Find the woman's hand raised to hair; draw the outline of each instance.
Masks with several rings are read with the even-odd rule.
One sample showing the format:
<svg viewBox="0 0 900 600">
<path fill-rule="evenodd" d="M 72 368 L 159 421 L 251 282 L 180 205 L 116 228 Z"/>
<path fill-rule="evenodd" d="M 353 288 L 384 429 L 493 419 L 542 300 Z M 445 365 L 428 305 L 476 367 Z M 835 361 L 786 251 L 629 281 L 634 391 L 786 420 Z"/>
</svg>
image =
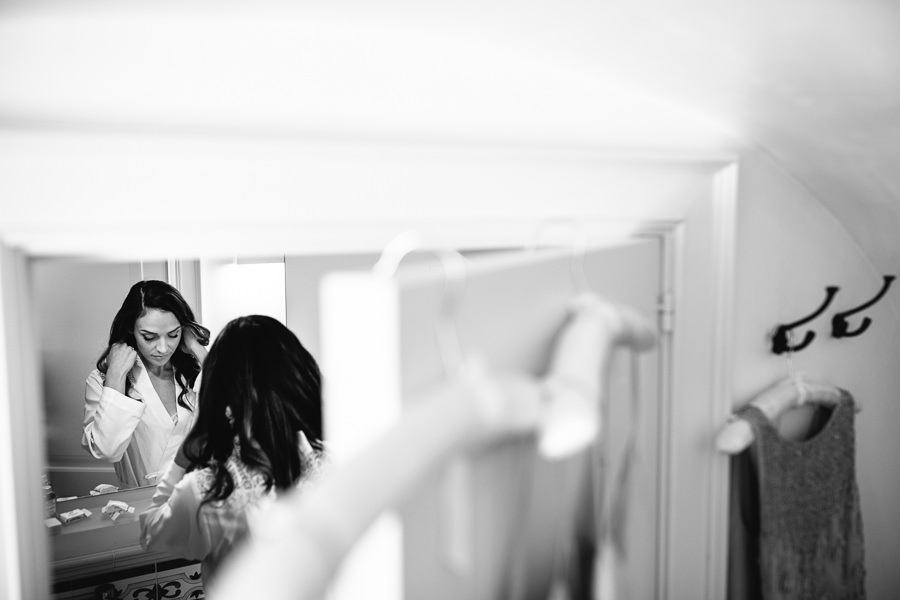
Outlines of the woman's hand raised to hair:
<svg viewBox="0 0 900 600">
<path fill-rule="evenodd" d="M 128 374 L 134 366 L 137 360 L 137 354 L 136 350 L 124 342 L 115 343 L 111 346 L 107 360 L 107 371 L 106 375 L 105 386 L 116 390 L 125 395 L 126 382 Z"/>
<path fill-rule="evenodd" d="M 182 331 L 182 336 L 180 348 L 183 352 L 193 355 L 202 365 L 207 354 L 206 347 L 210 341 L 210 331 L 201 325 L 194 323 L 184 324 Z"/>
</svg>

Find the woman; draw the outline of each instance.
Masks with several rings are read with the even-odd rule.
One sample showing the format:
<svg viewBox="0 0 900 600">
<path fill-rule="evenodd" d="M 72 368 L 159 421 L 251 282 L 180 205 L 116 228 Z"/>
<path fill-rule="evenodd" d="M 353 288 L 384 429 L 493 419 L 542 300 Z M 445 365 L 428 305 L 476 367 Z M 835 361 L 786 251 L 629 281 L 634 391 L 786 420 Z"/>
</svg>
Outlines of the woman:
<svg viewBox="0 0 900 600">
<path fill-rule="evenodd" d="M 135 487 L 156 483 L 157 476 L 165 472 L 192 425 L 195 417 L 196 386 L 209 339 L 209 331 L 197 323 L 192 310 L 177 289 L 162 281 L 148 280 L 133 285 L 112 322 L 108 346 L 98 360 L 86 383 L 82 446 L 96 458 L 114 463 L 120 487 Z"/>
<path fill-rule="evenodd" d="M 142 545 L 145 549 L 162 550 L 191 559 L 202 559 L 203 582 L 207 585 L 221 562 L 251 529 L 254 512 L 286 490 L 294 489 L 319 471 L 322 449 L 321 375 L 314 359 L 291 331 L 272 317 L 254 315 L 233 319 L 220 333 L 205 362 L 196 424 L 184 441 L 183 449 L 158 486 L 150 507 L 140 516 Z"/>
</svg>

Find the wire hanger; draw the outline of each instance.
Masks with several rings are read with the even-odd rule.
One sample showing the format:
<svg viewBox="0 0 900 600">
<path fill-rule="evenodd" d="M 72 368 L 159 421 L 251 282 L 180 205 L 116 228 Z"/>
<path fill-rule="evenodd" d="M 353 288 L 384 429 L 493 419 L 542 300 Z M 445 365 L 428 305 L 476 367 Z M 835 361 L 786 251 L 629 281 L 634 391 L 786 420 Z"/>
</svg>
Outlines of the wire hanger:
<svg viewBox="0 0 900 600">
<path fill-rule="evenodd" d="M 892 274 L 883 276 L 884 283 L 880 291 L 869 301 L 855 308 L 835 314 L 832 319 L 832 336 L 836 338 L 853 337 L 860 335 L 865 332 L 872 322 L 869 317 L 864 317 L 859 327 L 852 331 L 848 329 L 847 317 L 864 310 L 870 307 L 880 300 L 887 292 L 895 278 Z"/>
<path fill-rule="evenodd" d="M 814 312 L 808 316 L 788 324 L 783 324 L 778 326 L 773 336 L 772 351 L 776 354 L 782 354 L 786 352 L 795 352 L 803 349 L 809 345 L 813 340 L 815 336 L 814 332 L 810 330 L 807 331 L 802 341 L 796 345 L 789 344 L 789 334 L 792 334 L 792 330 L 811 321 L 823 313 L 831 303 L 840 288 L 836 286 L 828 286 L 826 289 L 827 296 L 821 306 Z"/>
<path fill-rule="evenodd" d="M 467 267 L 465 258 L 458 250 L 442 249 L 427 249 L 438 257 L 445 274 L 444 291 L 439 314 L 435 324 L 436 336 L 445 374 L 448 380 L 454 379 L 466 368 L 457 326 L 458 309 L 465 290 Z M 379 259 L 373 267 L 373 272 L 389 279 L 394 276 L 402 260 L 413 251 L 424 250 L 419 233 L 412 231 L 406 231 L 395 237 L 384 249 Z"/>
<path fill-rule="evenodd" d="M 440 307 L 435 324 L 435 335 L 446 381 L 482 381 L 484 376 L 481 361 L 472 358 L 468 361 L 464 358 L 458 325 L 458 311 L 465 289 L 467 271 L 466 258 L 458 250 L 425 248 L 418 233 L 414 231 L 407 231 L 400 234 L 387 244 L 373 268 L 373 272 L 387 278 L 394 277 L 402 260 L 414 251 L 429 250 L 438 258 L 444 271 L 444 288 Z M 448 566 L 457 573 L 471 570 L 469 544 L 466 532 L 471 526 L 469 513 L 465 510 L 466 500 L 471 494 L 471 468 L 465 458 L 456 458 L 448 464 L 442 480 L 443 509 L 441 520 L 446 524 L 441 543 Z"/>
<path fill-rule="evenodd" d="M 573 284 L 577 292 L 582 293 L 589 292 L 590 288 L 585 270 L 585 261 L 587 252 L 588 236 L 585 227 L 580 223 L 573 221 L 548 221 L 540 222 L 535 230 L 528 248 L 533 251 L 538 249 L 540 242 L 541 236 L 553 227 L 562 227 L 570 230 L 576 234 L 575 240 L 571 244 L 572 252 L 570 266 L 570 273 Z"/>
</svg>

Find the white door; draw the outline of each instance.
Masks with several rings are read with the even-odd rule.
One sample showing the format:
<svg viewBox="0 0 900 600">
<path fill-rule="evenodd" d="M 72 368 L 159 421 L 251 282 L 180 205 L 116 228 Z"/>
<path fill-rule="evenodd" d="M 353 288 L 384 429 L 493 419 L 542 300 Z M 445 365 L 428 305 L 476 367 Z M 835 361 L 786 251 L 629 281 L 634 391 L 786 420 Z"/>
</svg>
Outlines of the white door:
<svg viewBox="0 0 900 600">
<path fill-rule="evenodd" d="M 326 379 L 326 437 L 340 455 L 344 446 L 364 452 L 365 439 L 375 435 L 425 388 L 444 379 L 453 359 L 447 342 L 465 356 L 479 355 L 493 368 L 544 374 L 555 334 L 566 318 L 566 309 L 575 294 L 589 289 L 611 302 L 629 305 L 656 324 L 661 285 L 661 250 L 658 238 L 647 238 L 577 254 L 567 250 L 476 255 L 468 261 L 461 286 L 446 283 L 447 275 L 435 261 L 418 260 L 397 270 L 397 298 L 386 303 L 343 288 L 343 298 L 323 296 L 323 363 Z M 367 539 L 345 567 L 331 597 L 426 598 L 545 598 L 552 572 L 562 565 L 558 551 L 577 529 L 590 528 L 591 501 L 589 472 L 598 472 L 589 451 L 558 462 L 549 462 L 537 456 L 532 438 L 510 440 L 449 467 L 422 484 L 396 515 L 397 528 L 382 524 L 373 528 L 382 541 Z M 651 598 L 657 595 L 659 531 L 659 351 L 639 355 L 635 372 L 629 354 L 620 350 L 614 357 L 605 400 L 600 488 L 608 511 L 627 439 L 634 427 L 637 452 L 626 491 L 625 538 L 626 561 L 618 571 L 632 598 Z M 357 373 L 362 385 L 328 381 L 329 374 Z M 444 302 L 454 289 L 462 291 L 452 315 L 443 313 Z M 575 556 L 570 554 L 567 565 L 575 568 Z"/>
</svg>

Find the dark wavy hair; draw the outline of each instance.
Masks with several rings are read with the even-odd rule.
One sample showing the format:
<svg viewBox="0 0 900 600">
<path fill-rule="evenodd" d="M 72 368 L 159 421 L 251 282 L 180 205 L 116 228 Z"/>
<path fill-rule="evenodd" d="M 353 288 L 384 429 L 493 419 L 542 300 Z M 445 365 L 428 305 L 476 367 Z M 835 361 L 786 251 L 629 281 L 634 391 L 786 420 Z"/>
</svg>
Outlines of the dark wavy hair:
<svg viewBox="0 0 900 600">
<path fill-rule="evenodd" d="M 193 311 L 178 290 L 166 282 L 155 280 L 138 281 L 131 287 L 113 321 L 110 330 L 108 345 L 97 361 L 97 369 L 105 375 L 108 367 L 108 358 L 112 344 L 124 342 L 133 348 L 137 348 L 134 330 L 135 322 L 150 309 L 170 312 L 175 316 L 182 328 L 191 328 L 202 345 L 209 344 L 210 331 L 196 321 Z M 176 379 L 183 388 L 178 398 L 178 403 L 192 410 L 185 400 L 186 395 L 193 387 L 201 368 L 199 361 L 192 355 L 186 352 L 175 351 L 171 359 Z M 129 378 L 126 383 L 126 393 L 131 387 L 132 383 Z"/>
<path fill-rule="evenodd" d="M 215 477 L 202 503 L 228 498 L 236 485 L 224 464 L 236 450 L 242 462 L 263 474 L 267 492 L 274 486 L 278 490 L 290 489 L 303 477 L 308 465 L 301 452 L 298 432 L 303 432 L 315 451 L 322 452 L 322 412 L 321 375 L 317 362 L 290 330 L 274 318 L 258 315 L 237 317 L 225 326 L 212 345 L 205 361 L 196 422 L 183 443 L 183 452 L 190 464 L 189 470 L 209 468 Z"/>
</svg>

